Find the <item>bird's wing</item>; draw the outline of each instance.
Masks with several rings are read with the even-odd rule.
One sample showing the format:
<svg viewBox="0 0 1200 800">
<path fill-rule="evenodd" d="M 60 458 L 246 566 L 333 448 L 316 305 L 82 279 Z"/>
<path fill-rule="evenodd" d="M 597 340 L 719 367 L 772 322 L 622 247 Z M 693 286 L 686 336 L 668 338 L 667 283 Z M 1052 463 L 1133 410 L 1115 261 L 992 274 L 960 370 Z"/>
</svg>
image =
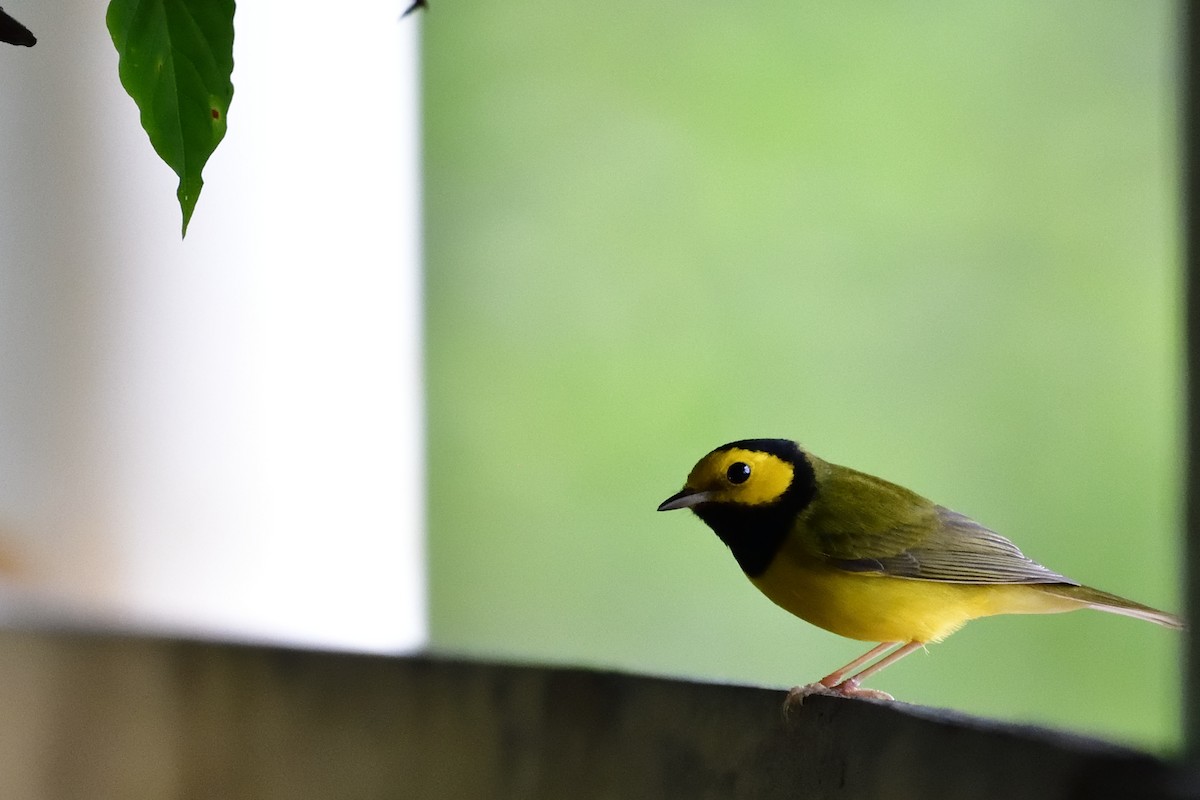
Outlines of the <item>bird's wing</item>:
<svg viewBox="0 0 1200 800">
<path fill-rule="evenodd" d="M 828 490 L 832 503 L 820 503 L 803 522 L 812 537 L 809 546 L 828 563 L 846 571 L 875 572 L 890 576 L 921 580 L 976 584 L 1077 583 L 1027 558 L 1011 541 L 965 516 L 935 504 L 907 490 L 871 476 L 849 470 L 822 487 L 823 496 Z M 839 513 L 821 514 L 819 508 L 836 508 Z"/>
</svg>

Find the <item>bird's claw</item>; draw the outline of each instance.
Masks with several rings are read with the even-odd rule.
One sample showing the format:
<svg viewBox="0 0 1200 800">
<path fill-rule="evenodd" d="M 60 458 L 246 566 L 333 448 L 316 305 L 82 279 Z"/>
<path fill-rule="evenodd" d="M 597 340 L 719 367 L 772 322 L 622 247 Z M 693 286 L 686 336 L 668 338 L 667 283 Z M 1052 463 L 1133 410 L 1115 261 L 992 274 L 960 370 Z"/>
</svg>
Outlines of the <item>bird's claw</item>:
<svg viewBox="0 0 1200 800">
<path fill-rule="evenodd" d="M 800 686 L 796 686 L 789 690 L 785 703 L 785 707 L 799 706 L 803 704 L 804 700 L 813 695 L 824 695 L 835 696 L 839 693 L 834 689 L 818 682 Z"/>
<path fill-rule="evenodd" d="M 876 700 L 894 701 L 894 697 L 883 691 L 862 687 L 853 678 L 831 686 L 818 682 L 794 687 L 788 692 L 784 707 L 785 714 L 796 708 L 800 707 L 808 697 L 815 695 L 858 698 Z"/>
<path fill-rule="evenodd" d="M 877 700 L 894 701 L 894 697 L 888 693 L 882 691 L 859 686 L 858 680 L 852 679 L 848 679 L 830 688 L 831 692 L 842 696 Z"/>
</svg>

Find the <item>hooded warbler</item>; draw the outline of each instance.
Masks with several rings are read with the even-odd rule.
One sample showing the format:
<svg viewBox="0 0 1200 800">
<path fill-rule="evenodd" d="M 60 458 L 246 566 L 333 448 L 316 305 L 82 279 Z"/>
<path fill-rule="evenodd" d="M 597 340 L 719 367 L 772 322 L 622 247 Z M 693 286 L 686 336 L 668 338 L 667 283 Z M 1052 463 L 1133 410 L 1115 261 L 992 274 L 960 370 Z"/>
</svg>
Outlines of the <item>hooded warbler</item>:
<svg viewBox="0 0 1200 800">
<path fill-rule="evenodd" d="M 791 440 L 753 439 L 727 443 L 704 456 L 691 471 L 682 490 L 662 502 L 659 511 L 689 508 L 723 540 L 750 581 L 775 604 L 808 622 L 845 637 L 881 644 L 813 685 L 796 689 L 804 695 L 814 690 L 892 699 L 887 694 L 859 687 L 862 680 L 929 643 L 942 640 L 973 618 L 1010 613 L 1056 613 L 1088 608 L 1129 616 L 1180 630 L 1184 623 L 1177 616 L 1080 584 L 1029 559 L 1011 541 L 972 520 L 888 481 L 819 459 Z"/>
</svg>

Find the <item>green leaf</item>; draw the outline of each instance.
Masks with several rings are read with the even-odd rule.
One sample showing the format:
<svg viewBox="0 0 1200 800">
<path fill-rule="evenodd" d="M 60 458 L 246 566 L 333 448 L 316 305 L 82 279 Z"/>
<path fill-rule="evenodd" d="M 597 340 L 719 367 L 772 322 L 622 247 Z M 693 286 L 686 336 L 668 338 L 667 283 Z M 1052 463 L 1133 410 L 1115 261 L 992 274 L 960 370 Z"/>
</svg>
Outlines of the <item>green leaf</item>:
<svg viewBox="0 0 1200 800">
<path fill-rule="evenodd" d="M 226 131 L 226 117 L 232 94 L 234 0 L 110 0 L 106 22 L 118 54 L 120 81 L 140 109 L 141 123 L 158 155 L 179 175 L 178 199 L 182 210 L 184 236 L 203 184 L 201 171 Z"/>
</svg>

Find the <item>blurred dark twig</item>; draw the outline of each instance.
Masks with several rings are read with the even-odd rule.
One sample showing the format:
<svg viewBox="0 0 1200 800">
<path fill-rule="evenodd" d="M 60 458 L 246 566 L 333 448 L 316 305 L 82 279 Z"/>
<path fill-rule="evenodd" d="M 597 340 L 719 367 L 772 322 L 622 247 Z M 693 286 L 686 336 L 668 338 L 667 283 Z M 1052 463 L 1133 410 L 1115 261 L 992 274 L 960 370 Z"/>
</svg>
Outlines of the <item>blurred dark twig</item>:
<svg viewBox="0 0 1200 800">
<path fill-rule="evenodd" d="M 0 41 L 16 45 L 30 47 L 36 44 L 36 38 L 30 30 L 0 8 Z"/>
</svg>

